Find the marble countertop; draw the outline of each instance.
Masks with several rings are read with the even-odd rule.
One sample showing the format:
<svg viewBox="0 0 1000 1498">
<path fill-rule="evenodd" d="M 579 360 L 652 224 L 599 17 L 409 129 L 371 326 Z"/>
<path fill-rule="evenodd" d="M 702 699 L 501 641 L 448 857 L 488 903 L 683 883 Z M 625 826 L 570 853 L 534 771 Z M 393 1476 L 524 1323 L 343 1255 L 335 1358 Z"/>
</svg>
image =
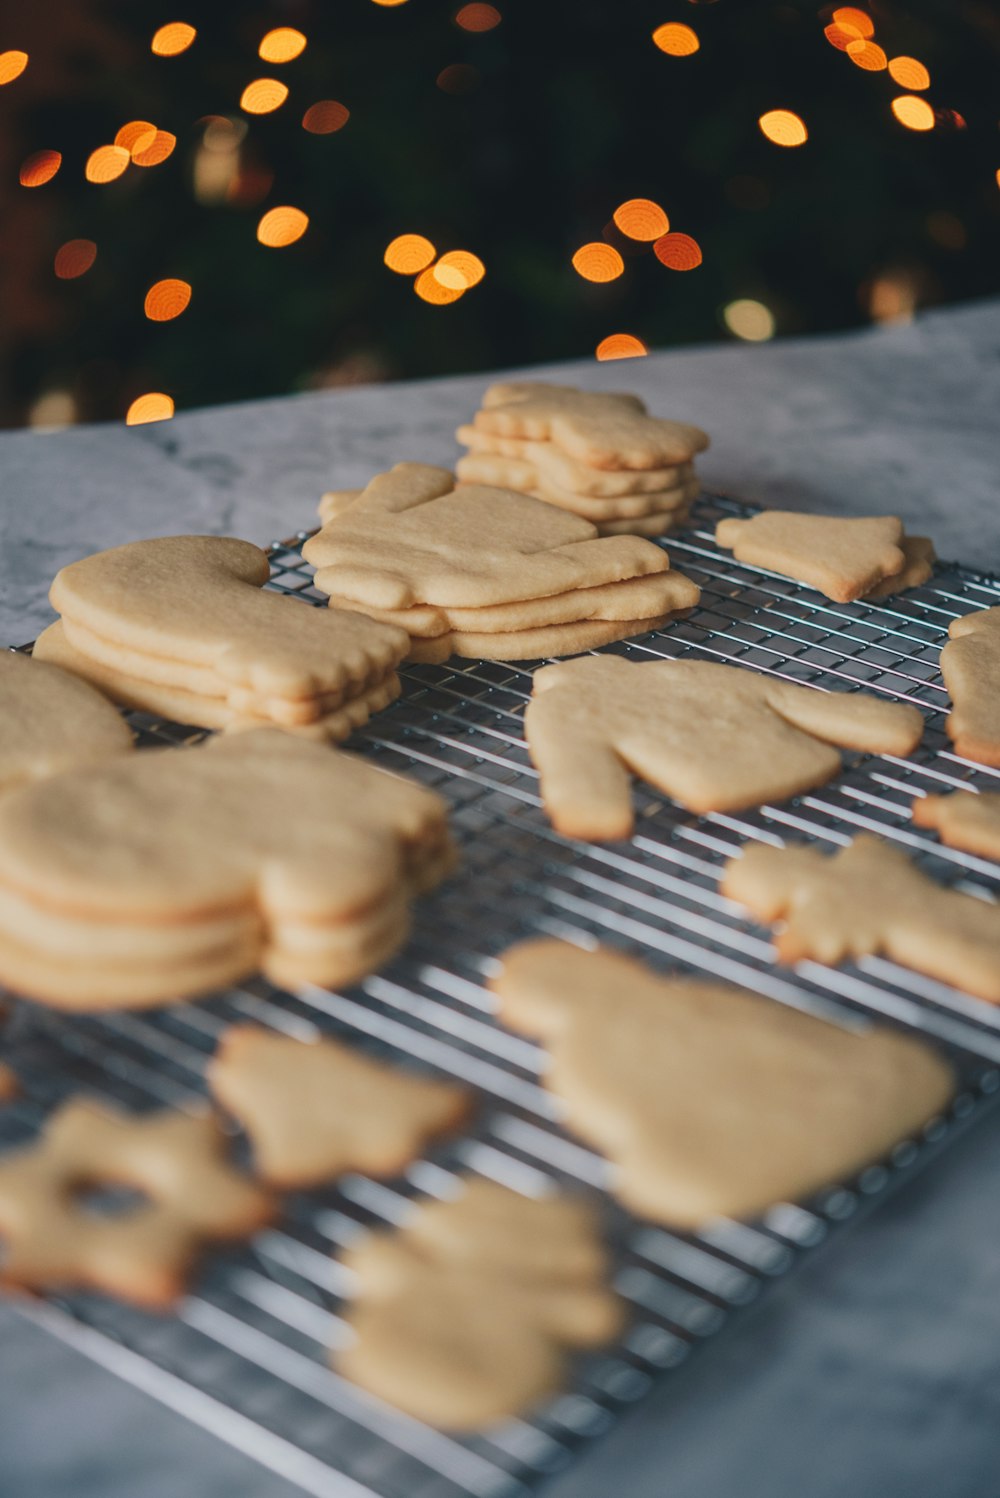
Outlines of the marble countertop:
<svg viewBox="0 0 1000 1498">
<path fill-rule="evenodd" d="M 1000 1117 L 994 1115 L 870 1217 L 812 1260 L 660 1387 L 604 1441 L 547 1489 L 547 1498 L 601 1498 L 611 1490 L 640 1498 L 903 1498 L 989 1498 L 1000 1449 Z M 899 513 L 911 532 L 931 534 L 940 555 L 1000 569 L 1000 306 L 1000 299 L 929 314 L 910 325 L 827 338 L 683 350 L 620 363 L 555 365 L 531 374 L 599 388 L 636 389 L 656 411 L 705 425 L 714 443 L 699 465 L 706 486 L 771 505 L 845 513 Z M 312 525 L 316 498 L 324 488 L 353 486 L 401 458 L 449 464 L 456 455 L 452 429 L 474 409 L 485 377 L 335 391 L 197 411 L 157 425 L 0 433 L 0 639 L 20 644 L 51 620 L 46 588 L 58 566 L 93 551 L 141 536 L 196 531 L 236 534 L 263 543 Z M 0 1498 L 173 1498 L 182 1491 L 202 1497 L 289 1498 L 297 1491 L 0 1308 Z"/>
</svg>

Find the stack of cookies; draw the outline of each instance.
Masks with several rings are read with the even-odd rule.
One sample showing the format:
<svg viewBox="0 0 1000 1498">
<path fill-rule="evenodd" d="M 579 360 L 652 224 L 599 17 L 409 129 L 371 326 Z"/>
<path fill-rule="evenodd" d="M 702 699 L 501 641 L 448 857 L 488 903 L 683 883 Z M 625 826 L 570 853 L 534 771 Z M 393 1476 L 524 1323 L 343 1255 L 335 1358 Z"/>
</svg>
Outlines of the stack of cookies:
<svg viewBox="0 0 1000 1498">
<path fill-rule="evenodd" d="M 575 653 L 653 630 L 697 603 L 700 589 L 688 578 L 672 570 L 665 549 L 631 535 L 601 537 L 590 522 L 519 492 L 476 485 L 457 486 L 449 471 L 406 462 L 375 478 L 365 490 L 332 492 L 321 501 L 322 529 L 304 545 L 303 556 L 317 568 L 315 585 L 329 596 L 333 610 L 362 610 L 375 620 L 400 626 L 411 636 L 411 658 L 425 662 L 443 661 L 453 654 L 480 659 L 527 660 Z"/>
<path fill-rule="evenodd" d="M 407 940 L 412 898 L 440 883 L 455 862 L 444 801 L 429 789 L 342 751 L 270 728 L 210 738 L 204 745 L 119 755 L 105 763 L 72 770 L 0 796 L 0 984 L 62 1009 L 140 1008 L 204 993 L 262 971 L 277 984 L 340 986 L 374 971 Z"/>
<path fill-rule="evenodd" d="M 59 571 L 49 597 L 63 618 L 40 635 L 33 654 L 76 673 L 125 706 L 211 729 L 245 728 L 270 724 L 327 740 L 340 740 L 394 700 L 400 689 L 395 669 L 410 645 L 405 631 L 354 612 L 330 616 L 295 599 L 262 590 L 270 575 L 266 553 L 246 541 L 208 536 L 179 536 L 135 542 L 73 563 Z"/>
<path fill-rule="evenodd" d="M 456 438 L 469 452 L 458 461 L 456 474 L 463 483 L 490 484 L 521 491 L 591 521 L 602 535 L 626 533 L 653 537 L 665 535 L 685 520 L 698 490 L 692 458 L 708 446 L 708 436 L 697 427 L 649 416 L 642 400 L 632 394 L 596 394 L 558 385 L 524 382 L 491 385 L 472 423 L 459 427 Z"/>
</svg>

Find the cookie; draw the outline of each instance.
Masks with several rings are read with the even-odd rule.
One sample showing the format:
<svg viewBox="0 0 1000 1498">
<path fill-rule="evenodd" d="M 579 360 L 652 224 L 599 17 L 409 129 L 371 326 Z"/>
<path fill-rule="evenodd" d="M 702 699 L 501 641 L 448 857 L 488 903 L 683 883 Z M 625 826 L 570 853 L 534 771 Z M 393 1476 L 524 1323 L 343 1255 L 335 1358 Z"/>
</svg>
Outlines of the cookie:
<svg viewBox="0 0 1000 1498">
<path fill-rule="evenodd" d="M 600 1346 L 619 1333 L 624 1319 L 622 1302 L 607 1288 L 608 1265 L 592 1212 L 584 1202 L 568 1197 L 527 1198 L 485 1179 L 467 1178 L 457 1199 L 421 1202 L 401 1228 L 367 1234 L 342 1255 L 358 1287 L 343 1313 L 355 1340 L 335 1354 L 334 1368 L 363 1388 L 425 1423 L 457 1431 L 475 1429 L 515 1415 L 558 1391 L 566 1382 L 569 1351 Z"/>
<path fill-rule="evenodd" d="M 405 655 L 409 642 L 401 632 L 358 613 L 325 614 L 289 597 L 263 590 L 270 574 L 266 554 L 248 542 L 209 536 L 180 536 L 137 542 L 86 558 L 61 570 L 53 583 L 49 598 L 63 617 L 55 643 L 48 636 L 39 647 L 47 659 L 58 656 L 130 706 L 163 713 L 165 696 L 179 692 L 193 698 L 189 711 L 205 700 L 210 721 L 193 715 L 183 720 L 215 728 L 247 721 L 271 721 L 290 728 L 321 722 L 367 694 L 394 685 L 394 668 Z"/>
<path fill-rule="evenodd" d="M 773 940 L 779 961 L 792 964 L 808 958 L 830 966 L 877 954 L 994 1003 L 1000 1002 L 1000 906 L 934 883 L 900 852 L 876 837 L 864 834 L 830 858 L 805 845 L 750 847 L 726 865 L 721 883 L 722 893 L 745 906 L 761 924 L 784 923 Z"/>
<path fill-rule="evenodd" d="M 483 408 L 474 416 L 476 429 L 496 436 L 548 440 L 563 453 L 587 467 L 606 470 L 647 470 L 675 466 L 686 462 L 708 446 L 708 436 L 697 427 L 649 416 L 642 401 L 636 396 L 606 393 L 594 394 L 571 387 L 537 382 L 517 382 L 490 386 L 483 399 Z"/>
<path fill-rule="evenodd" d="M 895 1031 L 873 1028 L 859 1034 L 725 984 L 655 974 L 642 964 L 607 948 L 587 952 L 554 939 L 528 940 L 504 954 L 499 975 L 491 981 L 503 1023 L 546 1046 L 545 1082 L 561 1103 L 568 1126 L 612 1161 L 615 1194 L 635 1212 L 675 1228 L 694 1229 L 719 1216 L 754 1217 L 778 1201 L 802 1199 L 877 1160 L 945 1107 L 955 1084 L 949 1067 L 922 1043 Z"/>
<path fill-rule="evenodd" d="M 568 456 L 551 442 L 505 437 L 480 431 L 473 424 L 459 426 L 455 439 L 468 449 L 470 454 L 522 460 L 535 466 L 548 483 L 581 498 L 591 497 L 602 501 L 673 489 L 693 476 L 693 464 L 689 461 L 657 469 L 617 471 L 593 468 Z"/>
<path fill-rule="evenodd" d="M 767 569 L 807 584 L 836 602 L 847 603 L 869 594 L 887 579 L 901 573 L 907 560 L 902 547 L 903 523 L 895 517 L 845 518 L 770 510 L 761 512 L 746 520 L 727 518 L 718 523 L 714 537 L 720 547 L 732 550 L 738 561 Z"/>
<path fill-rule="evenodd" d="M 562 835 L 591 841 L 630 837 L 633 825 L 630 776 L 637 774 L 686 808 L 697 813 L 734 811 L 793 796 L 823 784 L 839 772 L 842 760 L 836 747 L 904 756 L 915 750 L 923 732 L 923 717 L 915 707 L 892 703 L 858 692 L 830 693 L 728 665 L 689 660 L 637 662 L 609 654 L 558 663 L 534 673 L 532 697 L 525 712 L 525 735 L 532 760 L 540 774 L 542 799 L 551 821 Z"/>
<path fill-rule="evenodd" d="M 667 615 L 691 607 L 699 595 L 694 583 L 669 571 L 669 559 L 662 549 L 631 535 L 601 539 L 591 523 L 522 494 L 476 486 L 456 488 L 449 472 L 413 464 L 403 464 L 374 480 L 358 497 L 342 491 L 327 506 L 332 517 L 302 551 L 317 568 L 316 583 L 336 608 L 350 605 L 404 625 L 412 635 L 411 658 L 443 659 L 448 651 L 496 659 L 526 659 L 545 652 L 553 628 L 553 649 L 588 649 L 590 639 L 610 640 L 659 625 Z M 543 630 L 547 638 L 522 638 Z"/>
<path fill-rule="evenodd" d="M 361 977 L 406 939 L 409 899 L 445 875 L 453 860 L 443 801 L 433 792 L 360 759 L 273 729 L 259 729 L 191 748 L 148 751 L 96 769 L 73 771 L 15 792 L 0 800 L 0 901 L 0 981 L 60 1007 L 126 1007 L 165 1002 L 240 980 L 259 966 L 277 982 L 347 983 Z M 24 905 L 33 908 L 42 927 L 23 919 Z M 88 925 L 95 948 L 84 946 Z"/>
<path fill-rule="evenodd" d="M 316 740 L 341 742 L 372 715 L 390 705 L 400 694 L 401 684 L 395 672 L 332 709 L 324 708 L 322 698 L 307 705 L 316 710 L 298 714 L 298 723 L 287 723 L 288 713 L 278 712 L 285 722 L 277 722 L 262 703 L 257 712 L 235 705 L 241 701 L 241 688 L 229 687 L 227 696 L 209 695 L 153 680 L 150 673 L 138 676 L 80 653 L 71 643 L 61 619 L 41 633 L 34 645 L 35 653 L 41 659 L 78 675 L 122 705 L 176 722 L 213 730 L 239 731 L 254 727 L 279 726 Z"/>
<path fill-rule="evenodd" d="M 133 746 L 133 734 L 124 720 L 97 691 L 70 674 L 11 651 L 0 651 L 0 794 L 31 781 L 42 779 L 74 766 L 100 763 L 129 751 Z"/>
<path fill-rule="evenodd" d="M 877 601 L 921 585 L 929 580 L 933 574 L 936 552 L 930 538 L 904 535 L 899 543 L 905 559 L 901 572 L 887 578 L 865 595 L 866 600 Z"/>
<path fill-rule="evenodd" d="M 942 843 L 987 858 L 1000 860 L 1000 792 L 976 794 L 960 791 L 940 796 L 928 795 L 913 801 L 912 816 L 915 825 L 936 830 Z"/>
<path fill-rule="evenodd" d="M 225 1031 L 207 1077 L 213 1095 L 240 1123 L 252 1141 L 256 1172 L 271 1184 L 287 1189 L 320 1185 L 352 1170 L 384 1177 L 402 1171 L 435 1136 L 457 1126 L 469 1107 L 469 1095 L 465 1089 L 387 1066 L 327 1037 L 307 1043 L 248 1025 L 236 1025 Z"/>
<path fill-rule="evenodd" d="M 5 1104 L 15 1099 L 20 1094 L 20 1085 L 16 1074 L 6 1063 L 0 1062 L 0 1104 Z"/>
<path fill-rule="evenodd" d="M 946 731 L 960 757 L 1000 769 L 1000 608 L 990 608 L 956 618 L 949 627 L 949 640 L 941 651 L 941 674 L 952 701 L 952 709 L 946 720 Z"/>
<path fill-rule="evenodd" d="M 537 464 L 526 460 L 471 454 L 460 459 L 456 465 L 456 476 L 461 482 L 505 488 L 532 495 L 558 507 L 580 515 L 598 525 L 604 522 L 635 518 L 675 510 L 690 502 L 698 488 L 685 479 L 669 488 L 610 499 L 593 498 L 576 494 L 558 487 L 541 476 Z"/>
<path fill-rule="evenodd" d="M 29 1291 L 91 1289 L 153 1309 L 167 1309 L 183 1294 L 193 1262 L 205 1244 L 247 1237 L 274 1218 L 271 1194 L 236 1170 L 226 1159 L 226 1137 L 211 1115 L 169 1111 L 143 1116 L 125 1114 L 83 1099 L 72 1099 L 51 1116 L 37 1142 L 0 1157 L 0 1238 L 5 1246 L 0 1281 Z M 82 1197 L 88 1190 L 127 1187 L 143 1194 L 140 1203 L 120 1211 L 95 1212 Z"/>
</svg>

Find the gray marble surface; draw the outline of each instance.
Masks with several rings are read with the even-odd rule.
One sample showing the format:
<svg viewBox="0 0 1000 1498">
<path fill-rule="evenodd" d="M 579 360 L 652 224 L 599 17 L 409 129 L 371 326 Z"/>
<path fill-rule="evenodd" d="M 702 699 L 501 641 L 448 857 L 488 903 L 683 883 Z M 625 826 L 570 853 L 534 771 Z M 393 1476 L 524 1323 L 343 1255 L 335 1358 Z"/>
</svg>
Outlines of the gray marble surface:
<svg viewBox="0 0 1000 1498">
<path fill-rule="evenodd" d="M 1000 1443 L 1000 1116 L 996 1116 L 790 1279 L 695 1358 L 548 1490 L 551 1498 L 664 1498 L 994 1498 Z M 928 315 L 912 325 L 831 338 L 678 351 L 620 364 L 558 366 L 544 374 L 591 386 L 639 390 L 655 410 L 699 422 L 714 435 L 701 469 L 707 485 L 768 504 L 845 513 L 899 512 L 911 530 L 932 534 L 942 555 L 1000 568 L 1000 300 Z M 47 582 L 62 563 L 129 538 L 186 531 L 230 532 L 263 542 L 311 525 L 316 496 L 324 487 L 353 485 L 403 457 L 448 464 L 456 454 L 451 431 L 474 409 L 483 377 L 334 392 L 193 412 L 161 425 L 0 434 L 0 637 L 12 644 L 30 638 L 48 621 Z M 289 1486 L 64 1348 L 9 1311 L 0 1309 L 0 1498 L 222 1498 L 293 1498 Z"/>
</svg>

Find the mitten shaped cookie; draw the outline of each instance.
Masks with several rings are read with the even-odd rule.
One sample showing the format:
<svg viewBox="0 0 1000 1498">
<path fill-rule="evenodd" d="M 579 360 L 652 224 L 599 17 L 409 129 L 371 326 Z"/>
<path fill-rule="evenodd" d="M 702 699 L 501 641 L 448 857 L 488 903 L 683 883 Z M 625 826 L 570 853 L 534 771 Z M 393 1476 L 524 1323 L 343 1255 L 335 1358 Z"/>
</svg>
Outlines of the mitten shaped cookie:
<svg viewBox="0 0 1000 1498">
<path fill-rule="evenodd" d="M 557 663 L 536 672 L 524 722 L 529 752 L 540 773 L 543 802 L 557 830 L 566 836 L 595 840 L 629 837 L 633 824 L 629 777 L 636 774 L 696 813 L 736 810 L 792 796 L 827 782 L 841 767 L 837 746 L 874 753 L 909 754 L 920 740 L 924 722 L 918 709 L 859 693 L 829 693 L 727 665 L 686 660 L 639 663 L 608 655 Z"/>
<path fill-rule="evenodd" d="M 487 1180 L 470 1178 L 457 1199 L 422 1202 L 401 1229 L 367 1234 L 342 1259 L 356 1277 L 357 1291 L 344 1313 L 356 1339 L 334 1357 L 336 1369 L 374 1394 L 430 1424 L 457 1430 L 474 1429 L 518 1412 L 562 1387 L 569 1349 L 597 1347 L 615 1335 L 623 1321 L 623 1305 L 606 1287 L 607 1264 L 593 1215 L 584 1202 L 562 1197 L 527 1198 Z"/>
<path fill-rule="evenodd" d="M 1000 792 L 974 794 L 963 790 L 944 795 L 928 795 L 914 801 L 912 808 L 913 821 L 918 826 L 935 829 L 944 844 L 988 858 L 1000 860 Z"/>
<path fill-rule="evenodd" d="M 878 1158 L 945 1106 L 954 1084 L 949 1067 L 923 1044 L 890 1030 L 850 1031 L 735 988 L 682 976 L 662 976 L 606 947 L 588 953 L 560 941 L 529 940 L 504 954 L 500 975 L 491 981 L 505 1025 L 540 1040 L 549 1052 L 543 1079 L 564 1106 L 567 1125 L 614 1162 L 616 1194 L 633 1210 L 669 1225 L 691 1229 L 718 1215 L 752 1216 L 781 1200 L 795 1200 L 844 1178 Z"/>
<path fill-rule="evenodd" d="M 896 849 L 878 838 L 863 834 L 831 858 L 806 845 L 750 847 L 726 865 L 721 885 L 722 892 L 747 907 L 756 919 L 766 924 L 783 923 L 774 940 L 779 960 L 791 964 L 807 958 L 829 965 L 877 954 L 994 1003 L 1000 1003 L 1000 906 L 936 884 Z"/>
</svg>

